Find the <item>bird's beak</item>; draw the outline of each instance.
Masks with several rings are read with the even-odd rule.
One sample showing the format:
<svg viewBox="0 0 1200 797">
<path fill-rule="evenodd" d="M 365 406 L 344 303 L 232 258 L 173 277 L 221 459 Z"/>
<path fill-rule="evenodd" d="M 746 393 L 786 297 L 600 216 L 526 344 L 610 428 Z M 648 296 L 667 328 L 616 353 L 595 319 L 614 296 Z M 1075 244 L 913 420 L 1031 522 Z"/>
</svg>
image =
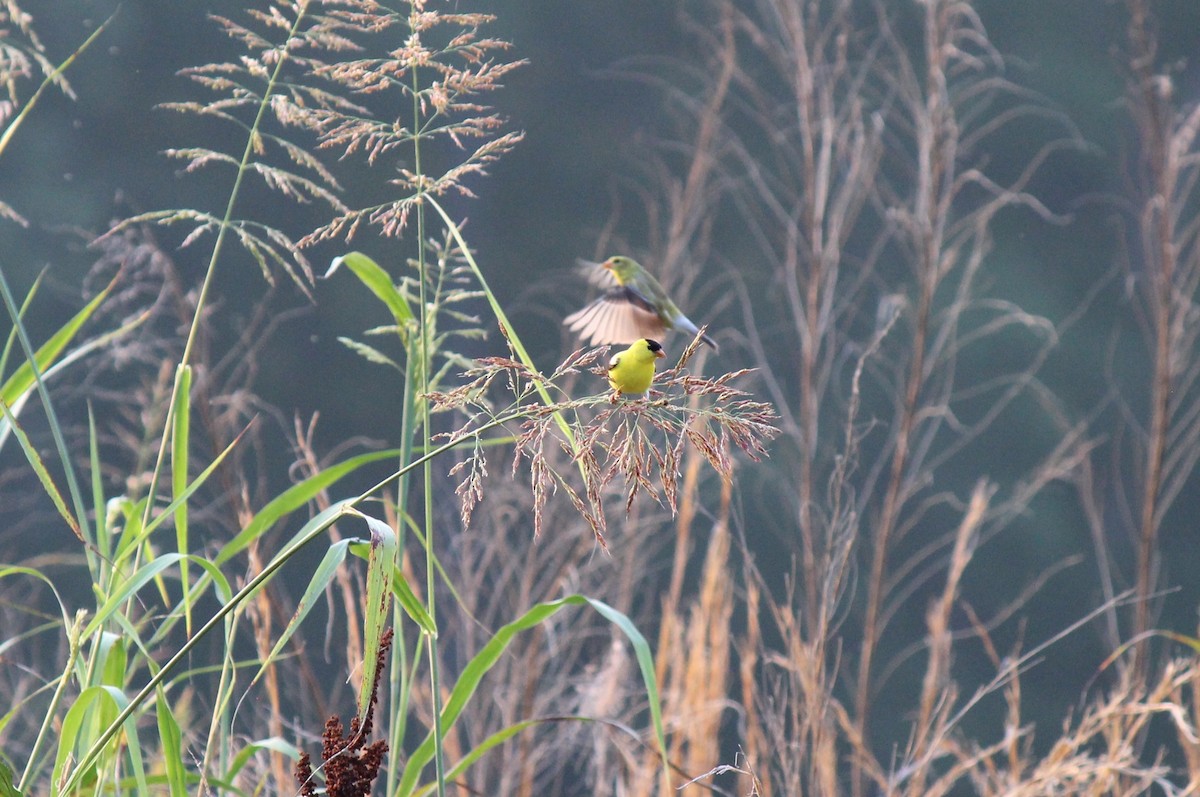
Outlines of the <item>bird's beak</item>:
<svg viewBox="0 0 1200 797">
<path fill-rule="evenodd" d="M 665 352 L 661 349 L 655 352 L 656 359 L 657 358 L 665 358 L 666 356 Z"/>
<path fill-rule="evenodd" d="M 602 268 L 606 269 L 611 271 L 613 267 L 613 263 L 612 263 L 611 259 L 600 264 Z"/>
</svg>

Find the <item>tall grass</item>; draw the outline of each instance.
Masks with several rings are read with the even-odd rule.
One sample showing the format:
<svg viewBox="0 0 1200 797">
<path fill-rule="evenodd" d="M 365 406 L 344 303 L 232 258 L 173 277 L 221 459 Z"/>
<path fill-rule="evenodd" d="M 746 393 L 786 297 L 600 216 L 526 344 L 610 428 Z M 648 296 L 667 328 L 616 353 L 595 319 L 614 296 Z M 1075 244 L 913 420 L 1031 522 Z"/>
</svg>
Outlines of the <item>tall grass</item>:
<svg viewBox="0 0 1200 797">
<path fill-rule="evenodd" d="M 986 292 L 997 220 L 1005 213 L 1056 225 L 1070 221 L 1063 208 L 1047 207 L 1033 191 L 1046 164 L 1088 148 L 1069 118 L 1017 83 L 972 3 L 764 2 L 713 2 L 693 11 L 697 49 L 708 55 L 703 94 L 668 92 L 684 120 L 663 152 L 688 151 L 693 169 L 674 163 L 673 174 L 712 173 L 681 199 L 680 182 L 666 181 L 660 208 L 690 207 L 700 219 L 734 213 L 747 232 L 714 247 L 706 234 L 689 237 L 727 269 L 726 291 L 739 296 L 744 345 L 759 364 L 762 390 L 780 411 L 783 434 L 773 453 L 779 469 L 760 486 L 763 505 L 788 508 L 775 525 L 795 559 L 781 591 L 779 568 L 751 543 L 743 547 L 746 633 L 696 647 L 737 653 L 739 666 L 717 693 L 736 696 L 736 729 L 727 731 L 743 755 L 708 773 L 720 784 L 736 773 L 739 792 L 768 794 L 1117 793 L 1186 793 L 1196 783 L 1190 757 L 1193 699 L 1181 685 L 1197 672 L 1189 636 L 1178 653 L 1150 656 L 1159 538 L 1166 510 L 1194 473 L 1190 384 L 1192 273 L 1191 203 L 1196 111 L 1172 106 L 1171 78 L 1157 70 L 1149 5 L 1130 2 L 1128 105 L 1137 128 L 1139 207 L 1131 224 L 1139 249 L 1127 255 L 1152 367 L 1148 415 L 1124 404 L 1117 472 L 1101 468 L 1110 429 L 1093 426 L 1103 405 L 1076 419 L 1042 380 L 1044 365 L 1103 285 L 1064 319 L 1041 318 Z M 1074 603 L 1057 631 L 1034 641 L 1021 632 L 1030 601 L 1079 557 L 1044 563 L 988 616 L 971 604 L 971 576 L 998 566 L 988 552 L 1019 518 L 1034 518 L 1038 493 L 1054 483 L 1080 484 L 1105 587 L 1096 604 Z M 1056 728 L 1033 727 L 1022 680 L 1043 654 L 1071 634 L 1090 634 L 1102 622 L 1112 655 L 1081 687 L 1080 712 Z M 1052 428 L 1038 457 L 1021 464 L 999 460 L 1003 435 Z M 726 607 L 697 600 L 685 609 L 672 604 L 664 626 L 697 621 L 726 626 Z M 711 683 L 679 658 L 659 669 L 664 685 L 680 678 L 690 693 L 705 694 Z M 1006 139 L 1027 143 L 1024 160 L 1015 166 L 994 156 L 991 148 Z M 1108 548 L 1126 525 L 1135 541 L 1127 572 Z M 990 660 L 995 676 L 980 680 L 954 665 L 959 657 Z M 676 749 L 709 739 L 711 727 L 695 722 L 672 742 Z M 1121 484 L 1115 506 L 1098 484 Z"/>
</svg>

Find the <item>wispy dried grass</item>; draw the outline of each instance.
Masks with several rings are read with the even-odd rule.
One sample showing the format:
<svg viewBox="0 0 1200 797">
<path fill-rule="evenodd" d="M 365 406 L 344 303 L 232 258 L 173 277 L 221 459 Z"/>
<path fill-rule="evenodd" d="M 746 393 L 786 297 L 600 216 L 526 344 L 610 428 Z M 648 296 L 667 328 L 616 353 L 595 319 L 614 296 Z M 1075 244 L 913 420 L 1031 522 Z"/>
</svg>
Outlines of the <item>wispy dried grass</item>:
<svg viewBox="0 0 1200 797">
<path fill-rule="evenodd" d="M 733 467 L 732 450 L 736 448 L 755 460 L 765 453 L 765 443 L 776 435 L 774 409 L 731 385 L 745 370 L 705 379 L 686 368 L 700 341 L 695 339 L 673 367 L 659 374 L 646 399 L 612 400 L 606 395 L 541 403 L 534 398 L 542 394 L 563 394 L 557 382 L 590 367 L 597 377 L 605 375 L 607 347 L 575 351 L 547 377 L 513 358 L 484 357 L 466 375 L 467 381 L 449 391 L 430 395 L 435 406 L 442 410 L 456 409 L 468 413 L 467 423 L 445 437 L 455 441 L 475 434 L 481 420 L 492 422 L 507 417 L 517 427 L 514 472 L 526 462 L 532 477 L 535 536 L 543 530 L 543 512 L 551 495 L 561 489 L 591 527 L 598 543 L 605 547 L 605 489 L 616 482 L 621 484 L 625 511 L 629 513 L 639 493 L 645 493 L 674 513 L 678 510 L 678 481 L 685 443 L 690 445 L 725 479 L 731 478 Z M 463 475 L 457 491 L 462 502 L 462 519 L 465 526 L 482 495 L 482 482 L 487 473 L 486 450 L 477 445 L 471 456 L 454 469 Z M 567 473 L 551 467 L 551 452 L 558 447 L 570 453 L 582 477 L 582 485 L 571 483 Z M 503 385 L 514 399 L 504 410 L 497 410 L 491 397 L 496 385 Z M 567 416 L 572 437 L 564 437 L 557 418 Z"/>
<path fill-rule="evenodd" d="M 766 500 L 788 506 L 799 565 L 789 593 L 780 595 L 751 563 L 744 579 L 747 630 L 743 638 L 701 641 L 707 655 L 720 658 L 732 644 L 740 660 L 739 726 L 731 738 L 748 754 L 741 791 L 770 794 L 941 794 L 987 781 L 987 773 L 1004 773 L 1011 793 L 1045 793 L 1058 776 L 1065 791 L 1131 793 L 1152 783 L 1167 793 L 1181 792 L 1180 780 L 1115 724 L 1110 733 L 1131 743 L 1096 752 L 1097 724 L 1117 722 L 1107 698 L 1085 702 L 1079 725 L 1065 725 L 1057 751 L 1072 750 L 1062 758 L 1038 758 L 1022 716 L 1021 672 L 1035 660 L 1012 653 L 1020 667 L 996 654 L 991 634 L 1020 615 L 1020 607 L 1071 561 L 1051 564 L 992 617 L 979 617 L 963 597 L 976 551 L 991 543 L 1049 484 L 1087 482 L 1098 443 L 1085 421 L 1072 420 L 1039 380 L 1039 371 L 1074 316 L 1057 323 L 981 293 L 996 214 L 1017 207 L 1052 225 L 1066 221 L 1029 191 L 1043 165 L 1057 153 L 1083 147 L 1071 122 L 1015 83 L 971 4 L 933 1 L 902 11 L 884 3 L 712 3 L 694 28 L 710 58 L 706 93 L 684 101 L 696 172 L 676 167 L 670 175 L 704 173 L 705 165 L 721 164 L 703 192 L 669 176 L 654 227 L 684 206 L 700 217 L 736 209 L 748 232 L 736 253 L 713 252 L 737 275 L 747 261 L 766 262 L 787 328 L 758 329 L 764 295 L 743 290 L 745 344 L 759 359 L 758 379 L 781 412 L 782 439 L 772 453 L 795 478 Z M 1037 406 L 1061 433 L 1023 475 L 962 493 L 957 463 L 970 461 L 1018 407 Z M 881 695 L 909 689 L 899 673 L 916 659 L 923 675 L 911 691 L 908 742 L 888 751 L 872 709 Z M 1001 693 L 1010 707 L 1002 741 L 990 747 L 966 736 L 962 719 L 980 708 L 981 695 Z M 672 585 L 663 604 L 660 672 L 665 684 L 684 677 L 689 665 L 670 640 L 686 626 Z M 986 150 L 1016 124 L 1045 136 L 1023 164 L 999 174 Z M 968 641 L 991 652 L 1000 679 L 976 686 L 954 670 L 955 655 Z M 966 382 L 970 362 L 988 346 L 1001 345 L 1012 354 L 1010 369 Z M 925 602 L 925 638 L 898 647 L 890 628 Z M 1134 679 L 1114 698 L 1139 715 L 1156 686 Z M 1085 618 L 1115 617 L 1124 604 L 1110 588 L 1107 601 Z M 1149 329 L 1175 329 L 1173 351 L 1185 351 L 1188 325 L 1154 323 Z M 910 46 L 896 30 L 915 22 L 924 35 L 921 47 Z M 1181 412 L 1175 440 L 1184 451 L 1193 413 Z M 709 245 L 704 226 L 661 225 L 695 233 L 699 250 Z M 1186 713 L 1190 698 L 1180 693 L 1162 714 Z M 1170 461 L 1181 481 L 1193 468 L 1181 455 Z M 681 722 L 673 750 L 682 752 L 691 738 Z M 1092 518 L 1103 524 L 1103 502 L 1093 490 Z M 712 761 L 693 771 L 730 777 Z M 1177 752 L 1191 749 L 1186 729 L 1175 738 Z M 1134 602 L 1144 606 L 1153 589 L 1146 581 Z M 1187 288 L 1168 300 L 1183 313 Z M 703 679 L 686 679 L 689 689 L 706 695 Z M 1185 163 L 1186 139 L 1172 144 Z M 1172 680 L 1171 664 L 1153 676 Z M 1179 137 L 1191 133 L 1181 114 Z"/>
<path fill-rule="evenodd" d="M 1134 127 L 1136 153 L 1130 165 L 1129 250 L 1126 254 L 1137 322 L 1151 366 L 1146 397 L 1150 412 L 1123 406 L 1130 430 L 1128 454 L 1138 474 L 1138 484 L 1122 495 L 1118 524 L 1128 528 L 1136 552 L 1135 587 L 1140 598 L 1132 622 L 1132 634 L 1142 634 L 1151 627 L 1159 565 L 1159 540 L 1165 517 L 1194 477 L 1200 453 L 1200 357 L 1195 356 L 1200 342 L 1200 315 L 1197 311 L 1197 296 L 1200 291 L 1200 228 L 1195 222 L 1200 155 L 1200 103 L 1178 97 L 1170 70 L 1159 67 L 1152 6 L 1140 0 L 1129 0 L 1126 103 Z"/>
</svg>

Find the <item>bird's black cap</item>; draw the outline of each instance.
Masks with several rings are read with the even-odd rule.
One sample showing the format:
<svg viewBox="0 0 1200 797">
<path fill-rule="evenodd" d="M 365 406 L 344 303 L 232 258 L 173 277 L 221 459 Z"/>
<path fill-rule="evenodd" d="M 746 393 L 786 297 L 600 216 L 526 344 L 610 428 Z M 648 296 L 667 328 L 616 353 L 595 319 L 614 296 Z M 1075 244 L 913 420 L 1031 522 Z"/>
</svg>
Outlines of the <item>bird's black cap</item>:
<svg viewBox="0 0 1200 797">
<path fill-rule="evenodd" d="M 663 347 L 658 341 L 651 339 L 647 338 L 646 340 L 648 349 L 652 352 L 656 353 L 662 351 Z"/>
</svg>

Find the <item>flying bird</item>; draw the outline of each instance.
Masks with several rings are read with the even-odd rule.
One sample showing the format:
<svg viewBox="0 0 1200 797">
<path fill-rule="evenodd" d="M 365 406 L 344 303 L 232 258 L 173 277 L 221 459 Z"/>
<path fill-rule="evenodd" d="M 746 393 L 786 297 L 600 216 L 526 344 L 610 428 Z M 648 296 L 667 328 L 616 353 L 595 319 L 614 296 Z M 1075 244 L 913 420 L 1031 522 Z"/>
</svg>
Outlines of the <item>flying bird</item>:
<svg viewBox="0 0 1200 797">
<path fill-rule="evenodd" d="M 698 327 L 686 317 L 668 296 L 658 281 L 635 260 L 622 256 L 614 256 L 599 264 L 584 264 L 591 268 L 589 278 L 607 289 L 596 300 L 564 319 L 565 325 L 593 345 L 612 344 L 628 344 L 641 339 L 658 340 L 669 329 L 679 329 L 693 336 L 699 333 Z M 716 352 L 719 347 L 709 335 L 703 334 L 700 339 Z"/>
</svg>

